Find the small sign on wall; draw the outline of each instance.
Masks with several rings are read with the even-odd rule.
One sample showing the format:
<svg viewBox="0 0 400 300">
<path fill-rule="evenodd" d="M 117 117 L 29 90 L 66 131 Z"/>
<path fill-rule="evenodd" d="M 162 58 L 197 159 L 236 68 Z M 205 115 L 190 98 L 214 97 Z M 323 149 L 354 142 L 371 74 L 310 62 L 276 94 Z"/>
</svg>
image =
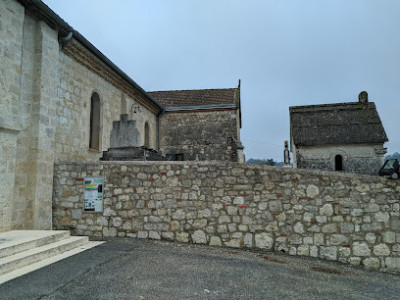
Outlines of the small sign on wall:
<svg viewBox="0 0 400 300">
<path fill-rule="evenodd" d="M 93 212 L 103 212 L 103 193 L 104 181 L 104 177 L 84 177 L 84 211 Z"/>
</svg>

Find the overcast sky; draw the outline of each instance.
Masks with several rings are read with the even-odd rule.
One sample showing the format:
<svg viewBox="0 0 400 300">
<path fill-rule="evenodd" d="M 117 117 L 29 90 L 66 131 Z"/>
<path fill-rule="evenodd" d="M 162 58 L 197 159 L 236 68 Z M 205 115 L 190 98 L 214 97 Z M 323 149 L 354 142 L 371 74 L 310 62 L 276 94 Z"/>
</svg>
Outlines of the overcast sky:
<svg viewBox="0 0 400 300">
<path fill-rule="evenodd" d="M 46 4 L 86 38 L 121 69 L 147 91 L 236 87 L 241 78 L 242 122 L 241 139 L 245 147 L 246 158 L 271 158 L 282 162 L 284 140 L 289 140 L 289 106 L 358 101 L 358 93 L 364 89 L 368 92 L 370 101 L 375 102 L 389 140 L 386 145 L 389 154 L 400 151 L 400 1 L 396 0 L 291 0 L 83 0 L 44 0 Z"/>
</svg>

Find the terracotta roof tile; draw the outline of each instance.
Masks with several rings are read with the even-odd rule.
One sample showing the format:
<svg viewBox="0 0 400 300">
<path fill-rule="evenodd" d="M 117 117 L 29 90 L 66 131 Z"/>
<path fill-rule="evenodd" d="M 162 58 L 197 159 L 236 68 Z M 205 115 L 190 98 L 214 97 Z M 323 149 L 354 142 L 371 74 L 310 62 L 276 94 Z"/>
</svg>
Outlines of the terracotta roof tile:
<svg viewBox="0 0 400 300">
<path fill-rule="evenodd" d="M 180 107 L 203 106 L 211 105 L 230 104 L 236 104 L 235 99 L 236 101 L 237 88 L 231 88 L 229 89 L 214 89 L 192 90 L 161 91 L 148 92 L 149 96 L 150 95 L 166 108 L 171 107 Z"/>
</svg>

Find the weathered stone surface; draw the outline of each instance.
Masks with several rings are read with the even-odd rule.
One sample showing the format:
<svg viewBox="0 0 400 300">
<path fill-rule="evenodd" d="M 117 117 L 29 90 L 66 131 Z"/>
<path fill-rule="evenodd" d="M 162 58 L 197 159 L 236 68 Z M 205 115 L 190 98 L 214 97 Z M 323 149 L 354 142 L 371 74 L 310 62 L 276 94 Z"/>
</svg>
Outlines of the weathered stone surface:
<svg viewBox="0 0 400 300">
<path fill-rule="evenodd" d="M 308 186 L 306 192 L 308 197 L 314 198 L 315 197 L 319 194 L 319 188 L 316 186 L 311 184 L 311 185 Z"/>
<path fill-rule="evenodd" d="M 247 247 L 252 247 L 253 245 L 253 234 L 249 233 L 246 233 L 244 237 L 244 245 Z"/>
<path fill-rule="evenodd" d="M 324 259 L 331 260 L 336 260 L 337 258 L 337 247 L 325 247 L 321 246 L 320 249 L 320 257 Z"/>
<path fill-rule="evenodd" d="M 184 232 L 178 232 L 177 231 L 176 236 L 177 241 L 182 242 L 189 242 L 189 234 Z"/>
<path fill-rule="evenodd" d="M 214 246 L 222 246 L 222 243 L 220 237 L 216 236 L 211 236 L 210 240 L 209 245 Z"/>
<path fill-rule="evenodd" d="M 233 238 L 228 241 L 229 242 L 224 242 L 225 246 L 236 248 L 240 248 L 241 246 L 241 242 L 243 242 L 239 239 L 237 239 Z"/>
<path fill-rule="evenodd" d="M 337 231 L 337 224 L 335 223 L 329 223 L 331 224 L 327 224 L 323 225 L 322 230 L 323 233 L 336 233 Z"/>
<path fill-rule="evenodd" d="M 379 269 L 380 265 L 380 260 L 377 258 L 368 258 L 363 261 L 363 265 L 368 269 Z"/>
<path fill-rule="evenodd" d="M 396 237 L 395 232 L 389 231 L 385 232 L 384 232 L 382 236 L 383 236 L 383 242 L 387 243 L 392 244 L 396 242 Z"/>
<path fill-rule="evenodd" d="M 122 224 L 122 219 L 119 217 L 114 217 L 116 218 L 112 218 L 112 223 L 114 227 L 120 227 Z"/>
<path fill-rule="evenodd" d="M 386 258 L 385 259 L 385 264 L 387 268 L 392 269 L 399 269 L 400 267 L 400 258 L 394 257 L 388 257 Z"/>
<path fill-rule="evenodd" d="M 103 228 L 103 236 L 106 237 L 115 237 L 117 235 L 117 231 L 116 228 L 110 227 L 112 228 L 104 227 Z"/>
<path fill-rule="evenodd" d="M 207 243 L 207 239 L 205 234 L 204 231 L 200 230 L 196 230 L 191 236 L 193 243 L 200 244 L 205 244 Z"/>
<path fill-rule="evenodd" d="M 374 246 L 373 251 L 374 255 L 379 256 L 386 256 L 390 255 L 390 251 L 389 247 L 385 244 L 379 244 Z"/>
<path fill-rule="evenodd" d="M 300 245 L 297 249 L 297 255 L 306 256 L 308 256 L 310 251 L 310 247 L 306 245 Z"/>
<path fill-rule="evenodd" d="M 331 216 L 333 215 L 333 208 L 331 204 L 326 204 L 321 207 L 319 211 L 320 215 Z"/>
<path fill-rule="evenodd" d="M 350 257 L 349 259 L 349 263 L 352 265 L 359 265 L 361 262 L 361 258 L 359 257 Z"/>
<path fill-rule="evenodd" d="M 349 240 L 349 238 L 347 236 L 339 234 L 332 234 L 330 240 L 330 244 L 333 245 L 340 245 L 347 244 Z"/>
<path fill-rule="evenodd" d="M 391 228 L 392 224 L 399 217 L 391 211 L 392 203 L 374 203 L 376 194 L 387 193 L 388 200 L 394 188 L 384 187 L 388 190 L 383 192 L 383 184 L 369 183 L 370 191 L 357 194 L 352 183 L 353 178 L 343 174 L 329 174 L 329 180 L 324 180 L 318 174 L 294 173 L 300 181 L 287 180 L 287 174 L 279 169 L 271 176 L 268 167 L 250 166 L 239 166 L 235 174 L 248 174 L 235 177 L 229 169 L 237 164 L 175 162 L 171 163 L 134 162 L 109 164 L 104 168 L 98 164 L 61 164 L 56 166 L 54 182 L 65 182 L 56 186 L 54 203 L 55 211 L 53 219 L 59 228 L 74 226 L 76 234 L 82 232 L 106 236 L 127 236 L 141 238 L 163 239 L 231 247 L 245 247 L 268 250 L 283 250 L 291 255 L 308 256 L 354 264 L 361 264 L 369 268 L 376 268 L 377 264 L 376 258 L 399 257 L 400 234 Z M 85 213 L 81 209 L 81 201 L 82 183 L 74 178 L 83 178 L 87 171 L 105 176 L 104 203 L 104 214 Z M 307 180 L 311 181 L 325 196 L 321 199 L 306 196 Z M 82 213 L 82 219 L 72 219 L 72 209 Z M 119 181 L 114 179 L 120 176 L 129 178 Z M 259 181 L 274 183 L 267 186 Z M 346 194 L 350 189 L 352 194 L 351 198 Z M 387 268 L 381 263 L 379 269 Z"/>
<path fill-rule="evenodd" d="M 259 234 L 255 234 L 255 244 L 257 248 L 266 249 L 271 249 L 273 246 L 273 239 L 269 234 L 265 233 L 257 233 Z"/>
<path fill-rule="evenodd" d="M 376 221 L 379 222 L 388 222 L 389 220 L 389 214 L 386 212 L 376 212 L 374 216 Z"/>
<path fill-rule="evenodd" d="M 161 237 L 159 233 L 155 231 L 149 231 L 149 238 L 152 239 L 157 239 L 157 240 L 161 239 Z"/>
<path fill-rule="evenodd" d="M 353 245 L 353 255 L 358 256 L 370 256 L 371 252 L 371 250 L 367 244 L 363 242 L 354 242 Z"/>
<path fill-rule="evenodd" d="M 302 223 L 298 222 L 299 223 L 295 223 L 297 224 L 293 227 L 295 232 L 298 233 L 304 233 L 304 229 Z"/>
</svg>

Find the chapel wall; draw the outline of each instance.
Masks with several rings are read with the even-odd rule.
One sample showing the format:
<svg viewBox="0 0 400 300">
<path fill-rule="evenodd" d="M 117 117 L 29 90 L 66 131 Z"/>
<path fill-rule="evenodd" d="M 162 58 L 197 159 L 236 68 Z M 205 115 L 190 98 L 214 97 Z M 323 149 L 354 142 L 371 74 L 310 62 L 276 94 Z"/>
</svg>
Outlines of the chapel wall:
<svg viewBox="0 0 400 300">
<path fill-rule="evenodd" d="M 330 171 L 335 171 L 335 155 L 341 155 L 343 159 L 343 172 L 373 175 L 377 175 L 379 170 L 383 164 L 383 148 L 382 144 L 363 144 L 361 145 L 349 145 L 315 146 L 301 146 L 294 149 L 295 155 L 294 154 L 295 161 L 294 163 L 297 168 L 312 169 L 316 169 Z"/>
<path fill-rule="evenodd" d="M 184 153 L 184 160 L 196 160 L 203 161 L 207 160 L 230 161 L 236 161 L 236 148 L 231 138 L 239 139 L 237 127 L 239 127 L 237 115 L 237 110 L 222 110 L 218 111 L 177 112 L 168 112 L 161 116 L 161 139 L 160 146 L 164 155 Z"/>
</svg>

